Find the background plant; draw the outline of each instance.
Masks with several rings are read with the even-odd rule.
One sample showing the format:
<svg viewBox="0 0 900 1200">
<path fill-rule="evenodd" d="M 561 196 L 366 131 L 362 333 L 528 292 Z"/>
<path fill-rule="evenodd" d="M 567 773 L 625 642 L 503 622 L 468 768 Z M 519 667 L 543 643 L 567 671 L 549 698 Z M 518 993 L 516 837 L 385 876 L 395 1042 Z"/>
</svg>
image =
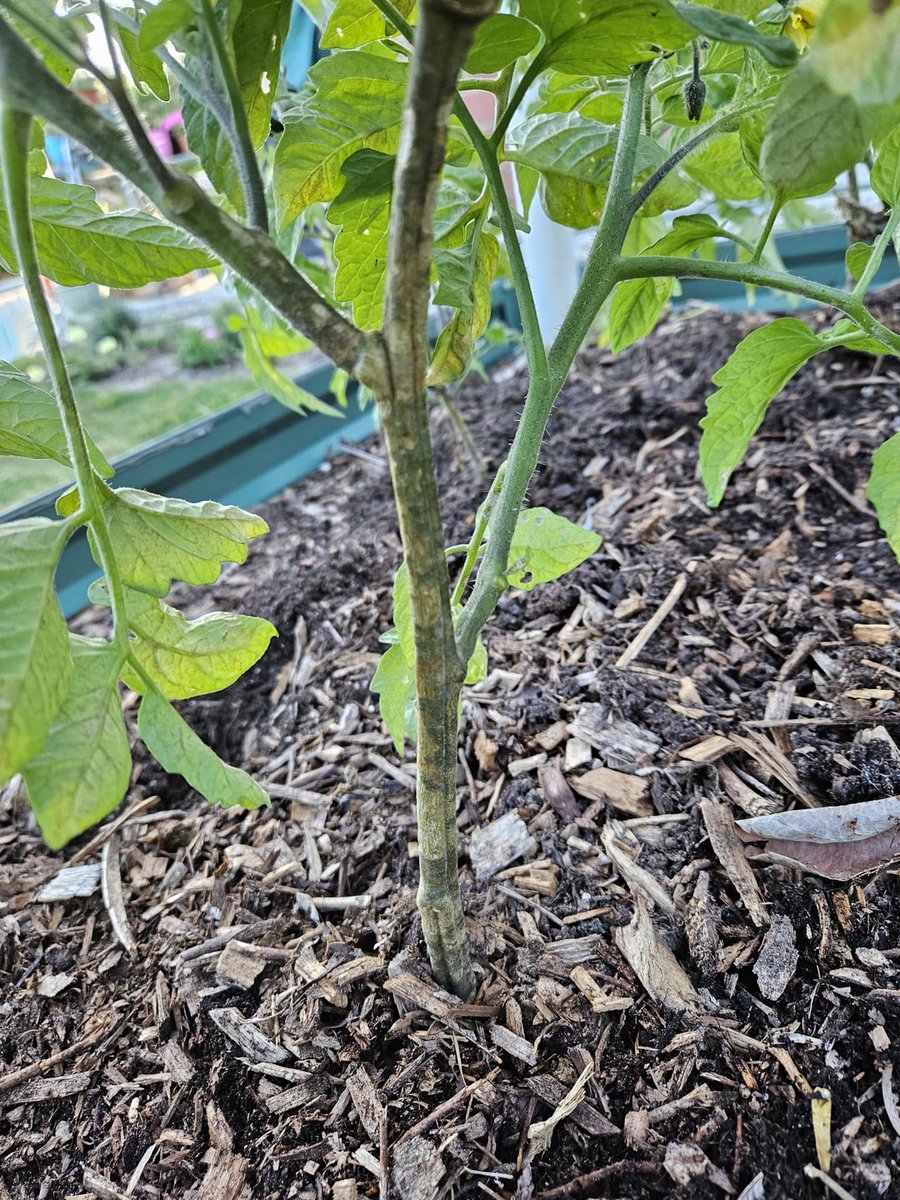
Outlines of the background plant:
<svg viewBox="0 0 900 1200">
<path fill-rule="evenodd" d="M 119 679 L 142 694 L 137 727 L 152 754 L 216 803 L 256 807 L 267 799 L 259 784 L 223 762 L 193 734 L 169 701 L 226 687 L 262 654 L 274 629 L 253 617 L 216 613 L 189 622 L 165 601 L 173 579 L 208 584 L 266 528 L 259 517 L 209 502 L 200 506 L 108 485 L 112 472 L 83 427 L 38 277 L 127 288 L 217 262 L 230 272 L 243 310 L 230 318 L 255 377 L 292 408 L 320 407 L 280 373 L 272 360 L 314 343 L 337 365 L 336 395 L 351 376 L 376 397 L 384 428 L 405 555 L 394 584 L 394 628 L 372 684 L 399 752 L 407 734 L 417 739 L 421 922 L 436 978 L 464 995 L 473 987 L 457 873 L 456 752 L 461 690 L 487 670 L 481 631 L 507 586 L 529 589 L 574 567 L 599 546 L 599 537 L 540 507 L 522 508 L 551 408 L 585 337 L 604 304 L 614 350 L 648 334 L 680 277 L 731 279 L 831 305 L 842 314 L 824 334 L 789 316 L 753 331 L 714 377 L 699 458 L 711 504 L 717 504 L 773 398 L 808 358 L 838 343 L 878 354 L 900 352 L 900 338 L 865 307 L 868 288 L 900 225 L 900 4 L 839 0 L 815 7 L 714 0 L 706 6 L 657 0 L 522 0 L 499 13 L 493 0 L 423 0 L 417 10 L 385 0 L 338 0 L 323 19 L 322 45 L 334 52 L 312 69 L 306 90 L 283 103 L 275 153 L 269 144 L 271 109 L 291 0 L 167 0 L 123 6 L 85 3 L 59 17 L 48 1 L 0 0 L 0 86 L 5 207 L 0 224 L 0 258 L 25 278 L 44 346 L 53 396 L 6 367 L 0 382 L 0 450 L 70 463 L 77 485 L 59 502 L 60 519 L 0 526 L 0 778 L 20 770 L 49 844 L 59 846 L 118 804 L 128 785 L 130 759 L 119 700 Z M 516 437 L 483 501 L 468 545 L 446 547 L 430 444 L 427 393 L 462 378 L 490 318 L 490 285 L 501 272 L 512 280 L 520 307 L 530 380 Z M 878 236 L 847 252 L 853 288 L 836 290 L 782 271 L 770 249 L 771 230 L 783 205 L 828 191 L 839 173 L 871 160 L 873 188 L 889 211 Z M 535 202 L 564 225 L 597 229 L 576 296 L 552 342 L 540 328 L 518 237 Z M 104 213 L 88 191 L 45 177 L 39 121 L 51 120 L 142 191 L 154 211 Z M 53 574 L 64 544 L 83 525 L 103 574 L 92 595 L 112 608 L 114 631 L 105 643 L 69 635 L 53 592 Z M 182 91 L 186 134 L 217 194 L 213 199 L 155 155 L 129 97 L 130 84 L 165 97 L 172 77 Z M 892 546 L 900 552 L 900 433 L 874 456 L 870 494 Z M 119 110 L 113 122 L 66 89 L 75 66 L 98 76 Z M 481 131 L 462 100 L 474 88 L 494 92 L 499 116 L 491 133 Z M 104 29 L 115 69 L 102 72 L 85 54 L 87 13 Z M 431 346 L 427 319 L 431 297 L 451 314 Z M 502 162 L 513 163 L 521 202 L 518 212 L 503 185 Z M 302 252 L 310 236 L 320 237 L 331 272 Z M 751 237 L 744 217 L 751 201 L 767 214 Z M 723 240 L 737 247 L 734 262 L 713 257 Z M 702 201 L 706 210 L 667 217 Z"/>
</svg>

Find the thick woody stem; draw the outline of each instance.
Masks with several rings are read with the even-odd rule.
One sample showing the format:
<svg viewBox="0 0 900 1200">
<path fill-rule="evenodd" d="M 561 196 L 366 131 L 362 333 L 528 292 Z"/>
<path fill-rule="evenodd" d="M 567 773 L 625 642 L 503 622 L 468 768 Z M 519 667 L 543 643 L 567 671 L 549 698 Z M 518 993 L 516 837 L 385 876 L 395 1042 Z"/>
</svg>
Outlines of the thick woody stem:
<svg viewBox="0 0 900 1200">
<path fill-rule="evenodd" d="M 378 391 L 409 578 L 415 647 L 416 692 L 418 705 L 417 798 L 420 881 L 418 900 L 429 957 L 437 980 L 465 997 L 474 989 L 459 887 L 456 816 L 458 703 L 466 666 L 456 650 L 443 529 L 429 427 L 425 380 L 429 354 L 427 321 L 435 202 L 458 76 L 479 21 L 491 13 L 495 0 L 474 4 L 426 1 L 421 5 L 395 174 L 389 241 L 384 337 L 389 371 L 389 387 Z"/>
</svg>

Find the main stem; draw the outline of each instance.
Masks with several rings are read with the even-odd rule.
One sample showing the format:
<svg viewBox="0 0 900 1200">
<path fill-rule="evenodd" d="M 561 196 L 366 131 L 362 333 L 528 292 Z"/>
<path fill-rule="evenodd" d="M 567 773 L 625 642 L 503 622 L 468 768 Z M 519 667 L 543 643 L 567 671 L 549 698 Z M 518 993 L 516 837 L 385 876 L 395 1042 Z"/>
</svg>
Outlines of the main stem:
<svg viewBox="0 0 900 1200">
<path fill-rule="evenodd" d="M 386 300 L 383 334 L 387 357 L 388 387 L 378 393 L 409 579 L 414 641 L 417 714 L 417 808 L 420 880 L 418 903 L 429 958 L 437 980 L 465 998 L 474 991 L 475 982 L 470 960 L 459 885 L 456 774 L 459 699 L 466 667 L 458 651 L 454 630 L 444 536 L 430 434 L 425 379 L 429 355 L 428 317 L 434 210 L 457 80 L 478 23 L 492 11 L 494 0 L 455 0 L 453 7 L 438 0 L 423 0 L 420 10 L 395 172 L 389 236 Z"/>
</svg>

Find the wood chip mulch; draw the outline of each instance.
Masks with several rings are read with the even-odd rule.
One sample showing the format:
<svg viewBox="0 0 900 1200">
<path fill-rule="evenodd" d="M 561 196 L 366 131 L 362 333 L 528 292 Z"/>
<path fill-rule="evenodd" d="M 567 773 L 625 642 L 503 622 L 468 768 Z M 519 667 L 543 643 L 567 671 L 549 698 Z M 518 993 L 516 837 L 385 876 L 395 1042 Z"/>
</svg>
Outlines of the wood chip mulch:
<svg viewBox="0 0 900 1200">
<path fill-rule="evenodd" d="M 733 819 L 797 807 L 866 801 L 900 793 L 900 571 L 863 496 L 872 450 L 900 427 L 900 375 L 895 362 L 835 351 L 812 360 L 777 402 L 717 513 L 707 510 L 697 476 L 698 421 L 711 376 L 746 331 L 767 318 L 685 310 L 630 352 L 586 351 L 561 397 L 530 498 L 601 532 L 605 546 L 573 575 L 528 594 L 510 592 L 488 630 L 490 678 L 466 697 L 459 779 L 465 901 L 481 984 L 472 1004 L 443 993 L 429 979 L 415 916 L 414 768 L 392 751 L 368 689 L 400 552 L 381 440 L 350 450 L 264 508 L 273 532 L 207 592 L 184 590 L 193 614 L 218 606 L 268 615 L 282 635 L 265 660 L 229 692 L 184 704 L 185 716 L 226 757 L 249 768 L 273 796 L 271 809 L 255 814 L 214 811 L 137 752 L 133 791 L 119 813 L 58 856 L 42 846 L 17 786 L 0 794 L 0 1200 L 306 1200 L 690 1196 L 775 1200 L 900 1196 L 900 882 L 896 865 L 835 882 L 765 861 L 739 837 Z M 492 471 L 506 450 L 522 401 L 522 375 L 508 366 L 491 385 L 469 384 L 459 401 Z M 444 412 L 434 416 L 449 545 L 465 539 L 482 489 Z M 885 317 L 900 328 L 900 292 L 881 299 Z"/>
</svg>

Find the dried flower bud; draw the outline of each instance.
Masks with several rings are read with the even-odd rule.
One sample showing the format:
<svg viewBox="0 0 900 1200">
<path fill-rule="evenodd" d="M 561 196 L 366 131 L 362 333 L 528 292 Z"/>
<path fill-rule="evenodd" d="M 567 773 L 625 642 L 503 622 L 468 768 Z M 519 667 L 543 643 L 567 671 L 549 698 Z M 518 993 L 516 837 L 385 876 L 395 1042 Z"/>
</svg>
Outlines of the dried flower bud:
<svg viewBox="0 0 900 1200">
<path fill-rule="evenodd" d="M 687 118 L 693 122 L 699 122 L 702 114 L 706 96 L 706 83 L 698 76 L 687 81 L 683 88 L 683 97 Z"/>
</svg>

